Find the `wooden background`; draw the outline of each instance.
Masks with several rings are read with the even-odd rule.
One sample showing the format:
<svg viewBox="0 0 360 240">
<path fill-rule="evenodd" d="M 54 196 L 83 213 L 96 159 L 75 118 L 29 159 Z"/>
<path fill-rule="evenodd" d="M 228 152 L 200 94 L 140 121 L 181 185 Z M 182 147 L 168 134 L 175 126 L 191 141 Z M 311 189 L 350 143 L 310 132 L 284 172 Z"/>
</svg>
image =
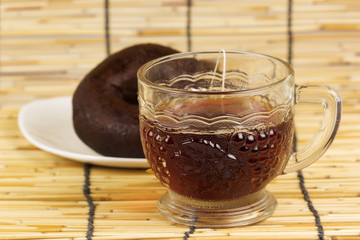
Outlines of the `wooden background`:
<svg viewBox="0 0 360 240">
<path fill-rule="evenodd" d="M 17 114 L 23 104 L 35 99 L 71 95 L 82 78 L 87 72 L 106 57 L 104 2 L 100 0 L 0 0 L 0 201 L 0 239 L 85 239 L 88 228 L 88 205 L 82 191 L 84 180 L 84 168 L 82 164 L 41 151 L 28 142 L 21 134 L 17 125 Z M 341 126 L 336 140 L 326 154 L 317 162 L 303 171 L 307 189 L 315 208 L 319 213 L 324 232 L 324 239 L 339 240 L 360 239 L 360 20 L 360 0 L 293 0 L 293 63 L 297 84 L 326 84 L 336 89 L 343 96 L 343 114 Z M 184 239 L 189 228 L 168 222 L 158 214 L 155 201 L 166 191 L 153 176 L 142 169 L 119 169 L 93 166 L 90 171 L 91 195 L 96 206 L 93 239 Z M 288 56 L 288 40 L 287 31 L 288 1 L 284 0 L 193 0 L 191 10 L 191 36 L 192 50 L 242 50 L 269 54 L 286 60 Z M 109 14 L 110 19 L 111 53 L 137 43 L 152 42 L 170 46 L 182 51 L 187 51 L 187 0 L 144 0 L 140 1 L 110 0 Z M 314 217 L 303 198 L 296 173 L 277 177 L 267 188 L 278 198 L 279 206 L 272 217 L 256 225 L 241 228 L 221 229 L 196 229 L 189 239 L 319 239 Z M 316 131 L 321 117 L 321 108 L 314 106 L 298 106 L 296 119 L 300 145 L 304 145 Z"/>
</svg>

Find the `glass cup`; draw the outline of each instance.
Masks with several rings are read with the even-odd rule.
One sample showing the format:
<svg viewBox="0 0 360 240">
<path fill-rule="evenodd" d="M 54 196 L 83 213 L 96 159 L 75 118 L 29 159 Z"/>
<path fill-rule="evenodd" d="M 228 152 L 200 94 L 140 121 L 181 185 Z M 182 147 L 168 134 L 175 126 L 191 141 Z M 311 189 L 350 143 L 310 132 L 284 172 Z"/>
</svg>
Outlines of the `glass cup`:
<svg viewBox="0 0 360 240">
<path fill-rule="evenodd" d="M 288 63 L 273 57 L 252 53 L 233 51 L 207 51 L 201 52 L 181 53 L 160 58 L 147 63 L 138 70 L 138 96 L 140 111 L 140 130 L 143 149 L 148 162 L 155 175 L 169 191 L 158 200 L 158 208 L 165 217 L 174 222 L 197 227 L 231 227 L 251 224 L 262 220 L 270 216 L 276 208 L 276 199 L 266 189 L 266 185 L 278 175 L 300 170 L 314 162 L 326 151 L 333 140 L 338 129 L 341 115 L 341 97 L 333 90 L 326 86 L 298 86 L 294 84 L 293 69 Z M 294 122 L 294 106 L 298 103 L 322 103 L 324 112 L 322 124 L 319 131 L 305 148 L 294 153 L 293 148 Z"/>
</svg>

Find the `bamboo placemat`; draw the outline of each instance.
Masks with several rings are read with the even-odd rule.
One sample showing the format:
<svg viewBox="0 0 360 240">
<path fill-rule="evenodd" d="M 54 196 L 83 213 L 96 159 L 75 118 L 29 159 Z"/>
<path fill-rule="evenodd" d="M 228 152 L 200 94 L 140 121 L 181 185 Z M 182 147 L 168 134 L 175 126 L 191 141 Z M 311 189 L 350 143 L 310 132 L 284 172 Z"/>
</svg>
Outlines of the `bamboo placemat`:
<svg viewBox="0 0 360 240">
<path fill-rule="evenodd" d="M 360 239 L 360 63 L 360 2 L 356 0 L 277 0 L 273 1 L 259 0 L 248 1 L 160 0 L 147 1 L 49 0 L 1 0 L 0 11 L 0 55 L 0 239 L 202 239 L 324 239 L 341 240 Z M 173 224 L 165 220 L 157 211 L 156 201 L 166 190 L 153 175 L 146 173 L 144 169 L 120 169 L 86 165 L 41 151 L 28 142 L 21 134 L 17 125 L 18 111 L 23 104 L 35 99 L 67 95 L 71 95 L 83 76 L 110 52 L 141 42 L 153 42 L 171 46 L 180 50 L 233 49 L 260 52 L 276 56 L 287 60 L 289 55 L 289 19 L 291 20 L 292 58 L 298 84 L 327 84 L 337 89 L 343 97 L 343 115 L 340 130 L 334 143 L 322 158 L 302 172 L 305 192 L 309 197 L 306 202 L 300 186 L 301 181 L 297 173 L 279 176 L 268 187 L 278 200 L 277 210 L 272 217 L 256 225 L 226 229 L 196 229 Z M 322 111 L 319 106 L 303 105 L 297 107 L 296 122 L 299 148 L 306 144 L 319 126 Z M 288 19 L 289 3 L 293 12 Z M 88 220 L 93 212 L 95 221 Z M 106 2 L 110 5 L 106 12 Z"/>
</svg>

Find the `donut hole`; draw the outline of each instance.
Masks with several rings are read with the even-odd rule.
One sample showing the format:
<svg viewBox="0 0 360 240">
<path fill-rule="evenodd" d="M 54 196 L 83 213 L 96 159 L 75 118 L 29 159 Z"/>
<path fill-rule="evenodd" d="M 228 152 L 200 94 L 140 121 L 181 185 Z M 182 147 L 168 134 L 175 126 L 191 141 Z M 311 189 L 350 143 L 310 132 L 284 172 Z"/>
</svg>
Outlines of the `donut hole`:
<svg viewBox="0 0 360 240">
<path fill-rule="evenodd" d="M 113 74 L 115 75 L 110 75 L 107 82 L 110 83 L 110 87 L 114 89 L 115 94 L 120 98 L 124 100 L 126 103 L 134 105 L 138 104 L 137 97 L 137 79 L 133 77 L 129 77 L 125 76 L 127 75 L 126 73 L 124 78 L 124 74 Z"/>
</svg>

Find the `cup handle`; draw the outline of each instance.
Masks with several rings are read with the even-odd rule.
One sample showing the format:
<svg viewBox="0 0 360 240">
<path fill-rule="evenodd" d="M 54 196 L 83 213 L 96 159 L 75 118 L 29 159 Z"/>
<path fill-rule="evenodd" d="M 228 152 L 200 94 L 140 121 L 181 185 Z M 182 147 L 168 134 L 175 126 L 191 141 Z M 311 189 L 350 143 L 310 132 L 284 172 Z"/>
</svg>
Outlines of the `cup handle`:
<svg viewBox="0 0 360 240">
<path fill-rule="evenodd" d="M 295 104 L 302 103 L 319 103 L 323 105 L 323 116 L 322 123 L 319 130 L 310 143 L 302 149 L 293 153 L 287 165 L 283 171 L 284 174 L 300 170 L 310 165 L 322 156 L 330 146 L 334 139 L 338 130 L 341 117 L 342 105 L 341 96 L 335 91 L 328 86 L 318 85 L 308 85 L 306 86 L 296 86 Z M 296 162 L 293 164 L 289 165 L 289 162 Z"/>
</svg>

